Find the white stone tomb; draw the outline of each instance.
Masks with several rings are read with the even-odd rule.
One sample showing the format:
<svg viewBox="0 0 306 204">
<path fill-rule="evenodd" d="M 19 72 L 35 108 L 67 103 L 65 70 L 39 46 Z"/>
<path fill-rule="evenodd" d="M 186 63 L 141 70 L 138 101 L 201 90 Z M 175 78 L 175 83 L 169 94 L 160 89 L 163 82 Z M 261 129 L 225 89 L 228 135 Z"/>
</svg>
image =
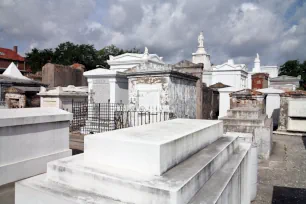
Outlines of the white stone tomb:
<svg viewBox="0 0 306 204">
<path fill-rule="evenodd" d="M 83 102 L 87 100 L 88 94 L 88 87 L 76 87 L 72 85 L 70 85 L 66 87 L 59 87 L 47 89 L 45 87 L 41 87 L 40 91 L 37 95 L 41 96 L 40 97 L 40 106 L 43 107 L 53 107 L 65 110 L 71 112 L 72 112 L 72 101 L 77 102 Z"/>
<path fill-rule="evenodd" d="M 238 136 L 222 137 L 223 125 L 221 121 L 177 119 L 169 121 L 102 133 L 85 137 L 85 154 L 78 155 L 48 163 L 48 173 L 16 183 L 16 204 L 44 203 L 71 204 L 89 203 L 96 204 L 116 203 L 155 204 L 165 203 L 170 204 L 181 204 L 220 203 L 237 203 L 250 204 L 250 198 L 251 169 L 250 154 L 250 144 L 238 142 Z"/>
<path fill-rule="evenodd" d="M 64 157 L 71 156 L 71 151 L 69 148 L 69 122 L 72 118 L 72 114 L 56 108 L 28 108 L 24 109 L 1 109 L 0 112 L 0 185 L 5 184 L 46 172 L 46 164 L 51 161 Z"/>
</svg>

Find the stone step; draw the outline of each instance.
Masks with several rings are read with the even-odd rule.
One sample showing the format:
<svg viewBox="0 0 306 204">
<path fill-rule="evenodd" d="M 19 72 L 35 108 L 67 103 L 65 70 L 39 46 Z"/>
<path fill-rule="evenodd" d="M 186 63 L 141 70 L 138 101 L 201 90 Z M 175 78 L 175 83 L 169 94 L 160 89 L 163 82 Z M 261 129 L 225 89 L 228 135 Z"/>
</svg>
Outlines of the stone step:
<svg viewBox="0 0 306 204">
<path fill-rule="evenodd" d="M 138 173 L 123 169 L 100 165 L 98 169 L 92 167 L 95 165 L 84 160 L 84 156 L 80 155 L 55 161 L 49 163 L 47 172 L 48 180 L 70 186 L 77 189 L 80 189 L 103 196 L 107 196 L 115 200 L 119 200 L 125 203 L 142 203 L 140 204 L 153 203 L 184 204 L 188 202 L 213 174 L 229 160 L 234 151 L 238 146 L 238 137 L 232 137 L 222 137 L 216 141 L 168 171 L 161 176 L 154 176 Z"/>
<path fill-rule="evenodd" d="M 224 125 L 224 133 L 230 132 L 234 132 L 249 133 L 253 133 L 256 128 L 261 127 L 263 126 L 258 126 L 252 125 L 254 126 L 238 125 L 232 125 L 226 124 L 228 125 Z"/>
<path fill-rule="evenodd" d="M 87 162 L 91 161 L 102 165 L 106 165 L 142 173 L 143 172 L 152 175 L 161 175 L 169 169 L 183 161 L 192 155 L 215 141 L 223 135 L 223 125 L 222 121 L 181 119 L 175 119 L 159 123 L 149 124 L 131 128 L 127 128 L 93 135 L 88 135 L 85 139 L 85 153 L 84 158 Z"/>
<path fill-rule="evenodd" d="M 26 179 L 15 183 L 15 204 L 31 204 L 35 203 L 52 204 L 109 204 L 122 204 L 122 202 L 113 200 L 103 196 L 69 187 L 68 186 L 53 182 L 46 179 L 46 174 L 42 174 L 37 176 Z"/>
<path fill-rule="evenodd" d="M 256 119 L 260 117 L 263 114 L 261 109 L 255 108 L 245 109 L 247 108 L 234 108 L 236 109 L 232 109 L 228 110 L 227 115 L 228 116 L 232 118 L 236 118 L 249 119 Z"/>
<path fill-rule="evenodd" d="M 226 116 L 219 119 L 222 120 L 223 120 L 223 124 L 226 125 L 240 125 L 253 126 L 251 125 L 259 126 L 263 126 L 265 125 L 265 121 L 267 117 L 267 115 L 261 115 L 260 117 L 256 119 L 246 118 L 233 118 L 229 116 Z"/>
<path fill-rule="evenodd" d="M 253 133 L 249 133 L 233 132 L 228 132 L 224 134 L 226 135 L 224 136 L 238 136 L 240 141 L 244 142 L 253 143 L 255 139 L 254 136 L 254 134 Z"/>
<path fill-rule="evenodd" d="M 188 204 L 201 204 L 208 203 L 206 204 L 227 203 L 250 203 L 249 188 L 250 186 L 246 177 L 238 176 L 241 175 L 245 175 L 245 172 L 247 172 L 248 165 L 244 158 L 251 148 L 251 144 L 244 143 L 240 145 L 239 151 L 234 154 L 227 163 L 212 176 L 198 192 L 192 199 Z"/>
</svg>

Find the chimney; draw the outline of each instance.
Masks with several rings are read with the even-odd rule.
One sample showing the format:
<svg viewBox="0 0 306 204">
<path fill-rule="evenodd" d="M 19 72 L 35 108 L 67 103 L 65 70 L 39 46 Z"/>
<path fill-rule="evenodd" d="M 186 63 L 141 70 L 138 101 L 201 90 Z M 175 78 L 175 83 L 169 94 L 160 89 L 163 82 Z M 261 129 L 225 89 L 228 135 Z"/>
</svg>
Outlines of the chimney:
<svg viewBox="0 0 306 204">
<path fill-rule="evenodd" d="M 13 49 L 14 52 L 17 53 L 18 53 L 18 46 L 14 46 Z"/>
</svg>

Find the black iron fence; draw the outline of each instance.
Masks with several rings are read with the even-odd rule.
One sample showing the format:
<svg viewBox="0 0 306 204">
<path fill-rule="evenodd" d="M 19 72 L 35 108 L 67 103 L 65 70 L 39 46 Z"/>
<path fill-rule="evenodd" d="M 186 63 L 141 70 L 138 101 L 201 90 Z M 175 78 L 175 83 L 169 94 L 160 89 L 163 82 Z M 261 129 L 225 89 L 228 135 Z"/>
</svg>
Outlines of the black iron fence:
<svg viewBox="0 0 306 204">
<path fill-rule="evenodd" d="M 6 103 L 5 101 L 0 101 L 0 109 L 3 109 L 7 108 Z"/>
<path fill-rule="evenodd" d="M 146 109 L 142 108 L 138 109 L 134 108 L 130 108 L 122 103 L 98 103 L 76 102 L 72 102 L 72 107 L 73 119 L 70 125 L 70 131 L 79 131 L 83 134 L 91 134 L 109 131 L 125 128 L 160 122 L 176 118 L 171 112 L 160 110 L 156 108 L 152 108 Z"/>
</svg>

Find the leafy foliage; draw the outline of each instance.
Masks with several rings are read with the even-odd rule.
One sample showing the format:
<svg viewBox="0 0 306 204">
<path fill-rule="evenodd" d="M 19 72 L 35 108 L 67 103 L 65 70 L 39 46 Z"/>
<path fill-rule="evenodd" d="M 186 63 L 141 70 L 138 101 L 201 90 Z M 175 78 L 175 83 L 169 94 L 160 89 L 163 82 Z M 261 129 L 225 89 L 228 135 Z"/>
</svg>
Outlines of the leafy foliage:
<svg viewBox="0 0 306 204">
<path fill-rule="evenodd" d="M 120 55 L 126 53 L 139 53 L 139 50 L 135 48 L 134 48 L 130 50 L 124 50 L 119 48 L 114 45 L 109 45 L 111 46 L 107 46 L 102 49 L 98 51 L 98 55 L 100 63 L 99 65 L 105 68 L 109 68 L 109 64 L 108 66 L 107 61 L 108 60 L 110 55 L 115 56 Z"/>
<path fill-rule="evenodd" d="M 306 89 L 306 83 L 305 85 L 306 79 L 306 62 L 305 60 L 302 64 L 299 60 L 289 60 L 280 67 L 280 74 L 278 75 L 285 75 L 297 77 L 297 76 L 301 76 L 302 82 L 301 86 L 305 89 Z"/>
<path fill-rule="evenodd" d="M 53 51 L 54 50 L 50 49 L 39 50 L 35 48 L 30 51 L 32 52 L 26 53 L 26 55 L 27 63 L 30 64 L 32 71 L 32 72 L 36 73 L 36 72 L 41 70 L 42 66 L 43 66 L 47 63 L 50 62 L 53 57 Z"/>
<path fill-rule="evenodd" d="M 98 65 L 106 68 L 110 68 L 106 61 L 109 59 L 109 55 L 115 56 L 129 52 L 132 53 L 139 53 L 139 50 L 136 49 L 126 50 L 121 49 L 113 45 L 107 46 L 102 49 L 98 51 L 95 49 L 93 45 L 83 44 L 78 45 L 70 42 L 60 43 L 55 49 L 47 49 L 39 50 L 35 48 L 30 51 L 31 52 L 26 53 L 26 58 L 27 62 L 31 67 L 33 72 L 41 71 L 42 67 L 48 62 L 65 65 L 71 65 L 75 63 L 83 64 L 87 70 L 95 69 Z"/>
</svg>

